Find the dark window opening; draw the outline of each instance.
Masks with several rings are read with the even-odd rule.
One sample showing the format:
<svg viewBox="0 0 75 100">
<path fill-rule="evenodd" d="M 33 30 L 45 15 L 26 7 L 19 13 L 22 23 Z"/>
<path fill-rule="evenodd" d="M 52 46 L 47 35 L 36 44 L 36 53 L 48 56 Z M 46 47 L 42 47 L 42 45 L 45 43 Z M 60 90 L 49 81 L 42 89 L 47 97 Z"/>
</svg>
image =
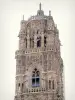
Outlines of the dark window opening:
<svg viewBox="0 0 75 100">
<path fill-rule="evenodd" d="M 39 83 L 39 78 L 36 78 L 36 83 Z"/>
<path fill-rule="evenodd" d="M 37 47 L 41 47 L 41 37 L 37 37 Z"/>
<path fill-rule="evenodd" d="M 20 83 L 18 85 L 20 88 Z"/>
<path fill-rule="evenodd" d="M 32 85 L 36 84 L 35 83 L 35 79 L 36 78 L 32 79 Z"/>
<path fill-rule="evenodd" d="M 32 73 L 32 86 L 35 87 L 36 87 L 40 86 L 40 82 L 39 71 L 37 71 L 36 67 Z"/>
<path fill-rule="evenodd" d="M 41 79 L 37 78 L 36 79 L 36 86 L 39 86 L 39 80 Z"/>
<path fill-rule="evenodd" d="M 24 85 L 22 82 L 22 87 L 23 89 Z"/>
<path fill-rule="evenodd" d="M 51 80 L 49 80 L 49 89 L 51 89 Z"/>
<path fill-rule="evenodd" d="M 25 45 L 26 49 L 27 47 L 27 38 L 24 39 Z"/>
<path fill-rule="evenodd" d="M 32 47 L 34 47 L 34 38 L 32 38 Z"/>
<path fill-rule="evenodd" d="M 23 93 L 24 84 L 22 82 L 22 91 Z"/>
<path fill-rule="evenodd" d="M 47 37 L 45 35 L 44 37 L 44 45 L 46 48 L 47 41 Z"/>
<path fill-rule="evenodd" d="M 54 79 L 52 82 L 52 89 L 54 89 Z"/>
<path fill-rule="evenodd" d="M 31 47 L 31 37 L 30 39 L 30 49 Z"/>
<path fill-rule="evenodd" d="M 30 38 L 30 48 L 33 47 L 34 47 L 34 38 Z"/>
<path fill-rule="evenodd" d="M 18 89 L 20 92 L 20 82 L 18 85 Z"/>
</svg>

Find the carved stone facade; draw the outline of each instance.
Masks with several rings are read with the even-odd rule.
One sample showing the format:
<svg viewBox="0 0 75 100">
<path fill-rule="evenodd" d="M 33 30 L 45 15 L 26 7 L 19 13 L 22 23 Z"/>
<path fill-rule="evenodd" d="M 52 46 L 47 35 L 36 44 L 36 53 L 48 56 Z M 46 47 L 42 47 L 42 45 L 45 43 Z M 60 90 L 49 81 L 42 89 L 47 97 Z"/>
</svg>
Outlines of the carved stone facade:
<svg viewBox="0 0 75 100">
<path fill-rule="evenodd" d="M 60 47 L 59 32 L 55 24 L 52 15 L 51 17 L 51 12 L 49 12 L 49 16 L 44 15 L 44 11 L 42 10 L 41 9 L 41 5 L 40 3 L 40 8 L 37 12 L 37 15 L 31 17 L 26 21 L 23 19 L 21 22 L 21 26 L 19 34 L 19 50 L 17 50 L 15 54 L 16 62 L 16 83 L 15 96 L 15 100 L 64 100 L 63 91 L 63 62 L 60 53 Z"/>
</svg>

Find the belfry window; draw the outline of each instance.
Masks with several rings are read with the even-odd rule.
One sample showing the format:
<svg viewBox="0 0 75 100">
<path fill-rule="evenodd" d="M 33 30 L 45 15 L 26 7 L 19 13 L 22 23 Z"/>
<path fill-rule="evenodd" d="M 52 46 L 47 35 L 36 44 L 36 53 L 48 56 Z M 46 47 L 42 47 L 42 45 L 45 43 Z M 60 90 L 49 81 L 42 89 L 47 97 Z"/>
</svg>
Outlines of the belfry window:
<svg viewBox="0 0 75 100">
<path fill-rule="evenodd" d="M 51 89 L 51 80 L 49 80 L 49 89 Z"/>
<path fill-rule="evenodd" d="M 38 70 L 37 71 L 36 67 L 32 73 L 32 86 L 35 87 L 39 87 L 40 85 L 40 75 L 38 74 L 40 74 Z"/>
<path fill-rule="evenodd" d="M 20 82 L 18 85 L 18 89 L 20 92 Z"/>
<path fill-rule="evenodd" d="M 26 39 L 26 49 L 27 47 L 27 37 Z"/>
<path fill-rule="evenodd" d="M 47 41 L 47 37 L 45 35 L 44 37 L 44 45 L 46 48 Z"/>
<path fill-rule="evenodd" d="M 37 37 L 37 47 L 41 47 L 41 37 Z"/>
<path fill-rule="evenodd" d="M 54 89 L 54 79 L 52 82 L 52 89 Z"/>
<path fill-rule="evenodd" d="M 30 38 L 30 49 L 32 47 L 33 49 L 34 45 L 34 38 Z"/>
<path fill-rule="evenodd" d="M 27 47 L 27 38 L 24 39 L 25 45 L 26 49 Z"/>
<path fill-rule="evenodd" d="M 22 91 L 23 93 L 24 84 L 22 82 Z"/>
<path fill-rule="evenodd" d="M 31 37 L 30 39 L 30 49 L 31 47 Z"/>
</svg>

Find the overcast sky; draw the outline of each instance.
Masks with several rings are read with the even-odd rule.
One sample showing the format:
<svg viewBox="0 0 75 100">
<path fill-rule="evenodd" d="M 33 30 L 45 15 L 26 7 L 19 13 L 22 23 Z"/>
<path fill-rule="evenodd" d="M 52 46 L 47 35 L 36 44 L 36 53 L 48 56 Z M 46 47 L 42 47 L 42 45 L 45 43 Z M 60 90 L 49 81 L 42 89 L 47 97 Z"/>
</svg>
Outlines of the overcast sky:
<svg viewBox="0 0 75 100">
<path fill-rule="evenodd" d="M 75 100 L 75 68 L 74 64 L 75 46 L 75 1 L 71 0 L 0 0 L 0 100 L 14 100 L 15 90 L 15 77 L 16 67 L 15 56 L 15 52 L 18 48 L 18 36 L 17 38 L 20 28 L 20 21 L 22 20 L 22 16 L 24 13 L 25 17 L 24 17 L 26 21 L 31 15 L 35 15 L 37 11 L 39 8 L 39 4 L 41 1 L 42 5 L 42 9 L 43 9 L 45 14 L 48 15 L 49 10 L 51 10 L 51 13 L 54 19 L 55 23 L 56 23 L 59 30 L 59 32 L 61 43 L 63 45 L 61 48 L 61 55 L 63 59 L 64 63 L 64 67 L 65 83 L 65 92 L 66 100 Z"/>
</svg>

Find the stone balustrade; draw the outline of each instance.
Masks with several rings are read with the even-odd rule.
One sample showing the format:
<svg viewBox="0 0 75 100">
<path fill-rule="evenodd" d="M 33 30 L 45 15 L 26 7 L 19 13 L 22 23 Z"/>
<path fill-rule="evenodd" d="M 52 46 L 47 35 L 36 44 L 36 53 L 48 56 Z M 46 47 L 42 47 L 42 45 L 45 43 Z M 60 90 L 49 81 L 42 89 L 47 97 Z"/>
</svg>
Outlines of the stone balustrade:
<svg viewBox="0 0 75 100">
<path fill-rule="evenodd" d="M 21 92 L 17 92 L 19 93 L 15 95 L 21 95 L 31 93 L 39 93 L 42 92 L 40 93 L 45 92 L 55 93 L 56 92 L 56 88 L 55 90 L 49 90 L 51 89 L 47 90 L 46 88 L 39 88 L 35 87 L 37 88 L 29 88 L 24 91 Z"/>
<path fill-rule="evenodd" d="M 42 52 L 51 51 L 56 52 L 56 49 L 54 48 L 49 47 L 45 48 L 34 48 L 28 49 L 28 48 L 24 50 L 18 50 L 15 52 L 15 56 L 20 55 L 22 55 L 32 53 Z"/>
<path fill-rule="evenodd" d="M 26 93 L 35 92 L 41 92 L 46 91 L 46 88 L 30 88 L 25 91 Z"/>
</svg>

